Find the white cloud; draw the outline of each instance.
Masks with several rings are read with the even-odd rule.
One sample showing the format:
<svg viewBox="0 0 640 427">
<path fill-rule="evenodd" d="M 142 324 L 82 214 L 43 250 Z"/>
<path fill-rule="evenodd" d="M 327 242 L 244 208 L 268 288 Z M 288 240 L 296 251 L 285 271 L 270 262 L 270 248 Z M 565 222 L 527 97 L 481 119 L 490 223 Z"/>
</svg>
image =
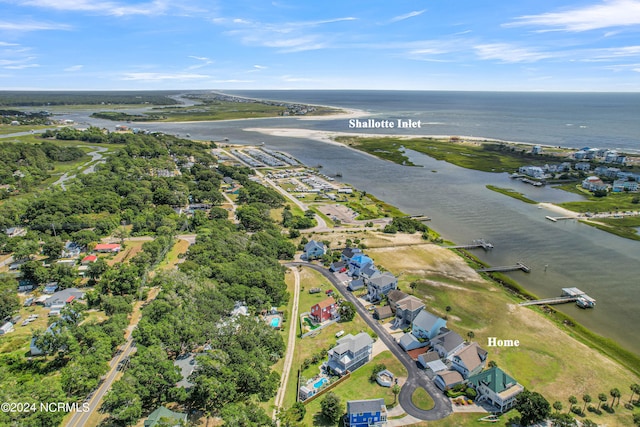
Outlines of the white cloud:
<svg viewBox="0 0 640 427">
<path fill-rule="evenodd" d="M 15 46 L 19 46 L 19 45 L 14 43 L 2 42 L 0 40 L 0 46 L 6 46 L 4 47 Z"/>
<path fill-rule="evenodd" d="M 17 65 L 12 65 L 4 66 L 5 69 L 10 69 L 19 70 L 29 68 L 36 68 L 41 66 L 38 64 L 19 64 Z"/>
<path fill-rule="evenodd" d="M 266 66 L 258 65 L 254 65 L 253 67 L 258 70 L 261 70 L 269 68 Z"/>
<path fill-rule="evenodd" d="M 137 4 L 135 5 L 110 1 L 78 0 L 27 0 L 22 3 L 22 5 L 67 11 L 91 12 L 104 15 L 120 16 L 135 15 L 155 15 L 164 14 L 176 6 L 167 0 L 154 0 L 150 2 Z"/>
<path fill-rule="evenodd" d="M 191 70 L 198 69 L 204 67 L 213 63 L 214 62 L 210 59 L 206 57 L 192 56 L 187 56 L 190 58 L 195 59 L 202 62 L 198 64 L 187 67 L 187 70 Z"/>
<path fill-rule="evenodd" d="M 602 3 L 555 12 L 546 13 L 535 15 L 527 15 L 516 18 L 513 22 L 503 25 L 507 27 L 522 26 L 532 26 L 549 27 L 555 30 L 561 30 L 573 32 L 577 32 L 614 27 L 640 25 L 640 0 L 604 0 Z"/>
<path fill-rule="evenodd" d="M 480 59 L 487 60 L 498 60 L 505 63 L 528 62 L 534 62 L 554 56 L 552 54 L 546 53 L 536 51 L 506 43 L 494 43 L 492 44 L 484 44 L 474 46 L 474 50 Z"/>
<path fill-rule="evenodd" d="M 405 20 L 414 17 L 418 16 L 422 14 L 427 10 L 425 9 L 418 11 L 413 11 L 406 14 L 400 15 L 395 17 L 390 20 L 391 23 L 393 23 Z"/>
<path fill-rule="evenodd" d="M 299 21 L 279 23 L 267 23 L 237 18 L 233 19 L 216 18 L 211 21 L 219 25 L 229 26 L 233 28 L 225 33 L 230 36 L 239 37 L 244 44 L 248 45 L 268 47 L 276 49 L 283 53 L 296 52 L 321 49 L 330 47 L 330 41 L 338 37 L 336 34 L 320 33 L 317 28 L 329 24 L 354 21 L 358 18 L 352 17 L 341 17 L 332 19 L 309 21 Z"/>
<path fill-rule="evenodd" d="M 32 21 L 28 22 L 18 22 L 0 21 L 0 30 L 6 30 L 22 32 L 28 31 L 51 30 L 69 30 L 70 26 L 64 24 L 60 24 L 41 22 Z"/>
<path fill-rule="evenodd" d="M 212 76 L 200 74 L 182 73 L 175 73 L 171 74 L 167 73 L 141 72 L 132 72 L 130 73 L 124 73 L 122 76 L 122 80 L 147 81 L 176 81 L 207 79 Z"/>
<path fill-rule="evenodd" d="M 80 71 L 83 67 L 83 65 L 75 65 L 68 67 L 64 69 L 64 71 L 71 72 Z"/>
</svg>

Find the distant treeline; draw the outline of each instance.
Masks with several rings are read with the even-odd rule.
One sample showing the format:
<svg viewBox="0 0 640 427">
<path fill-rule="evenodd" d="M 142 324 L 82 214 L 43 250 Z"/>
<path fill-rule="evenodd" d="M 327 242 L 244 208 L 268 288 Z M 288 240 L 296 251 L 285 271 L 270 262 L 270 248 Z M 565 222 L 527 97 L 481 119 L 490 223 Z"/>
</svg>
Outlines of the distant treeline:
<svg viewBox="0 0 640 427">
<path fill-rule="evenodd" d="M 49 113 L 43 111 L 37 112 L 26 112 L 15 110 L 10 110 L 0 109 L 0 124 L 10 124 L 15 121 L 19 122 L 21 124 L 41 125 L 46 124 L 50 121 Z"/>
<path fill-rule="evenodd" d="M 166 118 L 166 116 L 155 114 L 138 114 L 134 115 L 122 112 L 106 111 L 93 113 L 92 112 L 91 117 L 96 118 L 115 121 L 147 121 L 160 120 Z"/>
<path fill-rule="evenodd" d="M 112 104 L 141 104 L 164 105 L 174 105 L 180 102 L 168 97 L 182 92 L 176 91 L 80 91 L 76 92 L 38 91 L 2 91 L 0 94 L 0 106 L 44 106 L 67 105 L 89 105 Z"/>
</svg>

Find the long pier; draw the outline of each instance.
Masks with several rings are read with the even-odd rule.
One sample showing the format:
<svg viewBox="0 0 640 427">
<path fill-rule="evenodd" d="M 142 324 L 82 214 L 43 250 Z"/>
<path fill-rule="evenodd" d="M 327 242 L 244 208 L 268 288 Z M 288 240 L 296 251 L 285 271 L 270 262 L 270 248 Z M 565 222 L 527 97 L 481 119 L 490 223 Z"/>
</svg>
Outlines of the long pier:
<svg viewBox="0 0 640 427">
<path fill-rule="evenodd" d="M 477 239 L 479 240 L 475 240 L 470 244 L 466 245 L 462 245 L 448 246 L 445 248 L 452 249 L 470 249 L 481 248 L 485 250 L 486 251 L 493 249 L 494 245 L 489 242 L 487 242 L 483 239 Z"/>
<path fill-rule="evenodd" d="M 530 273 L 531 269 L 522 262 L 519 262 L 514 265 L 506 266 L 487 267 L 476 270 L 476 271 L 481 272 L 504 272 L 515 271 L 520 270 L 526 273 Z"/>
<path fill-rule="evenodd" d="M 519 304 L 520 306 L 541 305 L 548 305 L 561 304 L 575 301 L 578 306 L 582 308 L 592 308 L 596 305 L 596 300 L 590 297 L 584 292 L 577 288 L 562 288 L 562 296 L 550 298 L 528 301 L 523 302 Z"/>
</svg>

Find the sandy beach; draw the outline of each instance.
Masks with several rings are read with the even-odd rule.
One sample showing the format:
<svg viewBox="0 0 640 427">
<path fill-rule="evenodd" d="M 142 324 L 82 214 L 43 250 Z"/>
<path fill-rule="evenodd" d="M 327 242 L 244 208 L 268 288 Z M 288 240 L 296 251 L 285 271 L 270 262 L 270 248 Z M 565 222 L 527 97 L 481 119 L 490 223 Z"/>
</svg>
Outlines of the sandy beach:
<svg viewBox="0 0 640 427">
<path fill-rule="evenodd" d="M 560 214 L 561 216 L 574 218 L 578 218 L 581 216 L 579 213 L 569 210 L 548 202 L 542 202 L 538 204 L 538 205 L 553 212 Z"/>
</svg>

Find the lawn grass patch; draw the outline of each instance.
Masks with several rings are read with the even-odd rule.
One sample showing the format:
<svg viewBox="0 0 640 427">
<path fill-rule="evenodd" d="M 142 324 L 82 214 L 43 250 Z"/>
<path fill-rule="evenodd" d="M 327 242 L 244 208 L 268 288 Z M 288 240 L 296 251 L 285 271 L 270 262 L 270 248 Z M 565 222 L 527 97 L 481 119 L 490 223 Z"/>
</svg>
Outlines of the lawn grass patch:
<svg viewBox="0 0 640 427">
<path fill-rule="evenodd" d="M 435 403 L 429 394 L 422 388 L 417 388 L 414 392 L 411 397 L 412 403 L 418 408 L 422 410 L 428 410 L 432 409 L 435 405 Z"/>
</svg>

